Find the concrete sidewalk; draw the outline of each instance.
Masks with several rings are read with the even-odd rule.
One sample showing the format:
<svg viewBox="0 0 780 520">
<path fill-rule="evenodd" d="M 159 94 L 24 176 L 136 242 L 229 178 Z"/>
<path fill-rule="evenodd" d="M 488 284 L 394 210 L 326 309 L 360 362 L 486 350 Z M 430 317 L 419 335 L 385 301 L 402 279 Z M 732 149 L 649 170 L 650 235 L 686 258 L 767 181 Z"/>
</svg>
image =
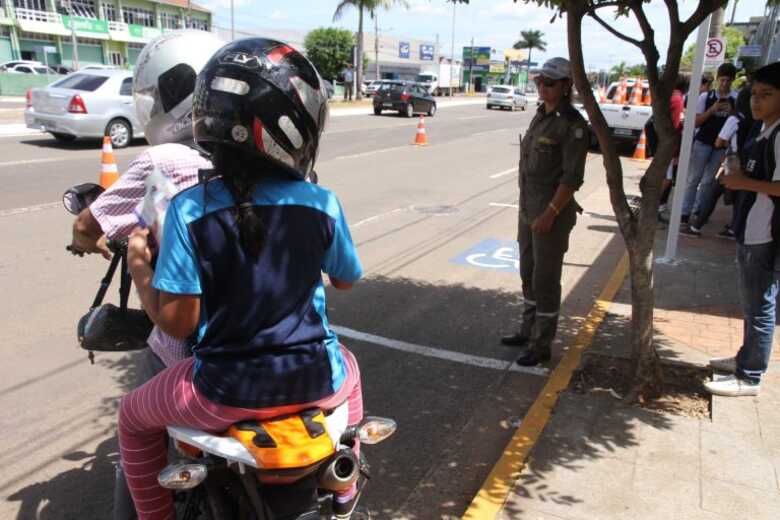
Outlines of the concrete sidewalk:
<svg viewBox="0 0 780 520">
<path fill-rule="evenodd" d="M 712 398 L 711 418 L 697 419 L 625 406 L 610 394 L 562 392 L 551 418 L 497 518 L 508 519 L 564 519 L 568 520 L 649 519 L 723 520 L 741 518 L 775 520 L 780 514 L 780 373 L 770 370 L 762 385 L 760 397 Z M 680 237 L 679 263 L 671 265 L 656 264 L 655 336 L 662 358 L 667 362 L 706 366 L 708 358 L 735 355 L 743 338 L 734 260 L 735 243 L 714 237 L 729 217 L 730 209 L 720 208 L 700 239 Z M 630 295 L 626 279 L 586 355 L 629 356 Z M 638 192 L 633 186 L 642 166 L 626 160 L 627 192 Z M 663 253 L 666 229 L 657 234 L 657 252 Z M 772 363 L 780 362 L 780 344 L 775 347 Z"/>
</svg>

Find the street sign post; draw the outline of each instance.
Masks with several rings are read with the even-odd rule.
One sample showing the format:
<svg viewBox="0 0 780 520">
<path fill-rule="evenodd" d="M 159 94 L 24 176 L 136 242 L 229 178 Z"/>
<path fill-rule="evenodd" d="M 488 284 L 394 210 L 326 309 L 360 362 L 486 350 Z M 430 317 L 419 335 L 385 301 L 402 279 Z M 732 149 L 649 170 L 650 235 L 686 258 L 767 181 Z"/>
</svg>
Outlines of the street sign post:
<svg viewBox="0 0 780 520">
<path fill-rule="evenodd" d="M 762 49 L 761 45 L 745 45 L 739 47 L 738 54 L 739 57 L 760 58 L 762 55 Z"/>
<path fill-rule="evenodd" d="M 715 68 L 721 65 L 725 61 L 726 43 L 724 38 L 718 37 L 712 37 L 707 39 L 705 50 L 705 57 L 704 68 Z"/>
</svg>

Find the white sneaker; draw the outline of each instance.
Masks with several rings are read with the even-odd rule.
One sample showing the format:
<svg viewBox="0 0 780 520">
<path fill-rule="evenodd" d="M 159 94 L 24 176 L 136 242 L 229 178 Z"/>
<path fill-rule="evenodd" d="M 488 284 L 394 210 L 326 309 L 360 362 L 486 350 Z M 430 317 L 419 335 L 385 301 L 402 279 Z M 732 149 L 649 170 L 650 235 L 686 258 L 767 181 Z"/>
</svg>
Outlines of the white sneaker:
<svg viewBox="0 0 780 520">
<path fill-rule="evenodd" d="M 746 381 L 740 379 L 735 376 L 729 376 L 722 379 L 705 382 L 704 386 L 707 391 L 714 395 L 730 397 L 741 396 L 758 396 L 761 384 L 752 384 Z"/>
<path fill-rule="evenodd" d="M 715 370 L 723 372 L 732 373 L 732 374 L 736 372 L 736 357 L 727 357 L 723 358 L 714 358 L 709 360 L 709 366 Z"/>
</svg>

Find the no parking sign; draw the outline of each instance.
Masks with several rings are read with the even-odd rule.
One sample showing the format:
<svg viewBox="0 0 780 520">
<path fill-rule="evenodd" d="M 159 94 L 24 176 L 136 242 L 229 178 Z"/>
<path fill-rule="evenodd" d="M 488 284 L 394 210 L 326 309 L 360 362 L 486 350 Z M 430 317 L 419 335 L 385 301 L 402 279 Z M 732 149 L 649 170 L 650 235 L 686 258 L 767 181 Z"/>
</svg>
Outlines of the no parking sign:
<svg viewBox="0 0 780 520">
<path fill-rule="evenodd" d="M 708 38 L 705 49 L 705 57 L 704 68 L 716 68 L 725 61 L 726 45 L 724 38 L 718 37 L 711 37 L 713 38 Z"/>
</svg>

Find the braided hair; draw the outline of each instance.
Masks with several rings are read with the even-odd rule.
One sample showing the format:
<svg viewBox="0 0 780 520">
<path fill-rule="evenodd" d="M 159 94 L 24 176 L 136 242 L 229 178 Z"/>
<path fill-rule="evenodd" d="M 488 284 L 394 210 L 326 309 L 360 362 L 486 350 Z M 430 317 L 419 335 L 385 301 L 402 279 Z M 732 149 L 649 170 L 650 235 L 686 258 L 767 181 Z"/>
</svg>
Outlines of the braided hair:
<svg viewBox="0 0 780 520">
<path fill-rule="evenodd" d="M 216 145 L 213 150 L 212 161 L 216 174 L 221 176 L 225 185 L 232 195 L 236 205 L 235 215 L 239 231 L 240 243 L 245 253 L 254 258 L 258 258 L 266 243 L 267 235 L 267 230 L 262 218 L 254 204 L 253 197 L 255 187 L 259 178 L 270 165 L 265 164 L 263 160 L 240 149 L 223 145 Z"/>
</svg>

